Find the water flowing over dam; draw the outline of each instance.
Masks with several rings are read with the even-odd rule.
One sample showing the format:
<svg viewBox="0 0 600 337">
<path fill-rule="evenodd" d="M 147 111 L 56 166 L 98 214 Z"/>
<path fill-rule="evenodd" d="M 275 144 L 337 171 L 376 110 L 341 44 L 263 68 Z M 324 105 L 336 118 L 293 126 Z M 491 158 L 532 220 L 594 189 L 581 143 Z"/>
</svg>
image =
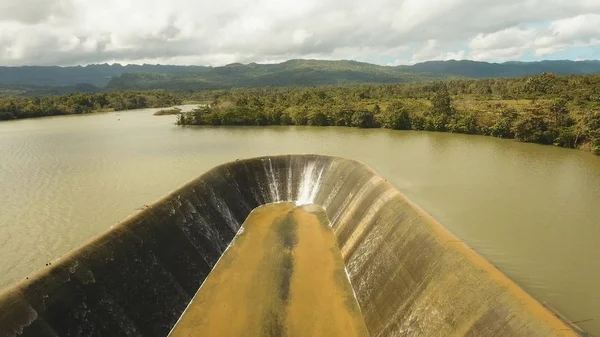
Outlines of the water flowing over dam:
<svg viewBox="0 0 600 337">
<path fill-rule="evenodd" d="M 577 336 L 583 333 L 548 310 L 405 197 L 383 178 L 360 162 L 340 158 L 311 155 L 289 155 L 258 158 L 233 162 L 215 168 L 77 249 L 0 295 L 0 336 L 167 336 L 182 316 L 198 291 L 221 258 L 252 211 L 261 206 L 276 203 L 293 203 L 298 206 L 317 204 L 328 220 L 368 334 L 374 336 Z M 198 329 L 196 336 L 213 336 Z"/>
</svg>

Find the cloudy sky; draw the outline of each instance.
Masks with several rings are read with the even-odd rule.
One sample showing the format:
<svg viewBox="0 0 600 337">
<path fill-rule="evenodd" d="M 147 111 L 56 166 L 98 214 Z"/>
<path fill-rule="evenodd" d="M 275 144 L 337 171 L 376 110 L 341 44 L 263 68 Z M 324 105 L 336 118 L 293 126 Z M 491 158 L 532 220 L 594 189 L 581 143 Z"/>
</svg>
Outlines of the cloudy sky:
<svg viewBox="0 0 600 337">
<path fill-rule="evenodd" d="M 0 0 L 0 65 L 71 65 L 109 62 L 214 65 L 222 65 L 234 62 L 277 62 L 294 58 L 351 59 L 380 64 L 410 64 L 427 60 L 466 59 L 489 61 L 556 59 L 600 59 L 600 0 L 218 0 Z"/>
</svg>

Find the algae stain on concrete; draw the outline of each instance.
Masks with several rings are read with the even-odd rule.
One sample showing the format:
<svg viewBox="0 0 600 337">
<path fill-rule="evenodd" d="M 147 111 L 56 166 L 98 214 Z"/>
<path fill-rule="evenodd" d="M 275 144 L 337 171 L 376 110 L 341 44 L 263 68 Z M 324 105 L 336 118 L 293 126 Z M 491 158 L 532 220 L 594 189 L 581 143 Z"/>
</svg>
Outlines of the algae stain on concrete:
<svg viewBox="0 0 600 337">
<path fill-rule="evenodd" d="M 297 206 L 292 203 L 280 203 L 263 206 L 252 212 L 244 224 L 244 228 L 210 274 L 171 333 L 171 337 L 196 336 L 369 336 L 368 332 L 358 304 L 354 297 L 352 288 L 345 274 L 344 263 L 335 238 L 323 209 L 314 205 Z"/>
</svg>

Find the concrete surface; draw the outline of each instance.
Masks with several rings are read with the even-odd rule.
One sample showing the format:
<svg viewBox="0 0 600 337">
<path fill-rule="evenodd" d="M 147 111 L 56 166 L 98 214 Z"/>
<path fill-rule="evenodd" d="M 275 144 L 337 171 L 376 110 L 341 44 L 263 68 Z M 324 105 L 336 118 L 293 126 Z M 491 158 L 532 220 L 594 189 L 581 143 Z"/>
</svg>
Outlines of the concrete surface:
<svg viewBox="0 0 600 337">
<path fill-rule="evenodd" d="M 326 210 L 370 336 L 576 336 L 580 334 L 550 312 L 485 260 L 456 238 L 373 171 L 361 163 L 347 159 L 309 155 L 290 155 L 241 160 L 217 167 L 133 216 L 0 295 L 0 336 L 167 336 L 250 212 L 259 206 L 275 202 L 292 201 L 298 204 L 318 204 Z"/>
<path fill-rule="evenodd" d="M 325 336 L 368 337 L 368 332 L 345 270 L 345 265 L 325 212 L 321 207 L 314 205 L 295 206 L 292 202 L 263 205 L 251 213 L 227 250 L 223 255 L 199 290 L 169 336 L 173 337 L 212 336 L 216 337 L 235 336 L 286 336 L 290 337 Z"/>
</svg>

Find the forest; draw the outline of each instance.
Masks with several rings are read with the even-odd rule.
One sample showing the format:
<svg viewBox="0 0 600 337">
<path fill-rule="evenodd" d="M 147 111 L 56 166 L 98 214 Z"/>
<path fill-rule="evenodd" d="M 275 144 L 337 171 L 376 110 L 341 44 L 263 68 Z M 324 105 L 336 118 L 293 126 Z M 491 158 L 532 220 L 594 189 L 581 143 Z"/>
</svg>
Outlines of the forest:
<svg viewBox="0 0 600 337">
<path fill-rule="evenodd" d="M 161 90 L 154 91 L 123 91 L 107 93 L 100 93 L 92 94 L 78 93 L 56 96 L 30 97 L 20 97 L 0 98 L 0 120 L 7 120 L 61 115 L 82 114 L 96 112 L 126 110 L 148 108 L 168 107 L 182 103 L 182 95 Z"/>
<path fill-rule="evenodd" d="M 365 128 L 386 128 L 398 130 L 420 130 L 484 135 L 535 143 L 587 150 L 600 155 L 600 75 L 582 75 L 560 76 L 549 73 L 539 75 L 508 79 L 456 80 L 441 82 L 384 85 L 338 86 L 303 88 L 276 88 L 232 89 L 191 93 L 185 98 L 212 102 L 177 117 L 179 125 L 298 125 L 325 126 L 343 126 Z"/>
<path fill-rule="evenodd" d="M 177 124 L 184 125 L 285 125 L 340 126 L 367 128 L 386 128 L 398 130 L 420 130 L 485 135 L 542 144 L 581 149 L 600 154 L 600 75 L 579 75 L 559 76 L 550 72 L 539 75 L 502 79 L 457 79 L 444 81 L 388 84 L 298 87 L 270 87 L 191 91 L 136 91 L 132 90 L 95 93 L 78 93 L 56 96 L 0 98 L 0 120 L 158 107 L 169 107 L 187 102 L 207 102 L 199 108 L 177 116 Z"/>
</svg>

